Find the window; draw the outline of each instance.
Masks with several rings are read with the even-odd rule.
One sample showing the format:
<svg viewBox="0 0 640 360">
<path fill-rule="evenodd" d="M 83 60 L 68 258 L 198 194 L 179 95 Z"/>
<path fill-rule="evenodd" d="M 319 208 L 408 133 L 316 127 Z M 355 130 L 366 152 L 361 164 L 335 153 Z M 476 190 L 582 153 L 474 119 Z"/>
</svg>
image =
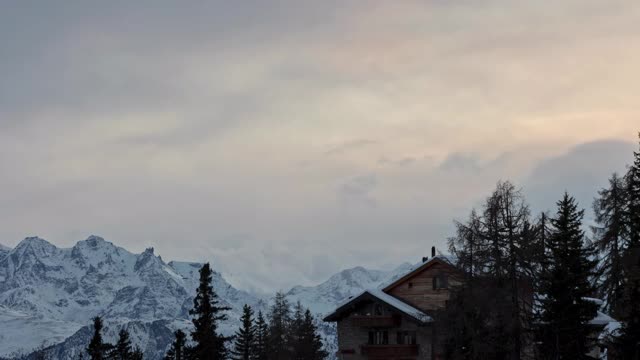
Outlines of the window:
<svg viewBox="0 0 640 360">
<path fill-rule="evenodd" d="M 439 274 L 433 278 L 433 288 L 434 290 L 441 289 L 447 289 L 448 287 L 448 278 L 446 274 Z"/>
<path fill-rule="evenodd" d="M 383 311 L 383 307 L 379 304 L 375 304 L 374 307 L 374 315 L 377 316 L 382 316 L 384 312 Z"/>
<path fill-rule="evenodd" d="M 412 331 L 401 331 L 397 332 L 397 344 L 402 345 L 415 345 L 416 343 L 416 332 Z"/>
<path fill-rule="evenodd" d="M 408 287 L 409 289 L 413 288 L 413 283 L 411 282 L 408 283 Z"/>
<path fill-rule="evenodd" d="M 388 343 L 388 332 L 386 331 L 370 331 L 369 334 L 369 345 L 387 345 Z"/>
</svg>

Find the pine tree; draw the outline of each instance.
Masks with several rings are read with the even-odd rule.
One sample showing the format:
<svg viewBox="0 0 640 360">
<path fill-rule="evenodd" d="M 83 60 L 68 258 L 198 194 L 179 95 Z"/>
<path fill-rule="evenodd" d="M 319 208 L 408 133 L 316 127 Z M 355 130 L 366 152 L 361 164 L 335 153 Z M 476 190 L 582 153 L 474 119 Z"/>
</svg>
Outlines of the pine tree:
<svg viewBox="0 0 640 360">
<path fill-rule="evenodd" d="M 609 187 L 603 189 L 598 192 L 599 197 L 595 200 L 593 205 L 597 226 L 593 226 L 594 244 L 602 256 L 597 272 L 602 278 L 598 291 L 606 302 L 606 309 L 615 317 L 621 314 L 624 293 L 623 258 L 627 233 L 627 224 L 625 214 L 627 198 L 624 180 L 614 173 L 609 180 Z"/>
<path fill-rule="evenodd" d="M 130 360 L 133 354 L 132 345 L 130 339 L 130 335 L 128 331 L 122 328 L 119 333 L 118 341 L 109 352 L 108 359 L 119 360 Z"/>
<path fill-rule="evenodd" d="M 269 341 L 268 345 L 269 349 L 269 360 L 289 360 L 291 356 L 290 341 L 290 335 L 289 330 L 291 322 L 291 309 L 284 293 L 278 292 L 275 296 L 274 301 L 269 314 Z"/>
<path fill-rule="evenodd" d="M 234 360 L 249 360 L 255 358 L 255 334 L 256 332 L 253 319 L 253 310 L 249 305 L 245 304 L 243 308 L 243 314 L 241 318 L 241 328 L 236 332 L 234 346 L 232 353 Z"/>
<path fill-rule="evenodd" d="M 596 265 L 595 261 L 591 259 L 593 252 L 585 242 L 584 234 L 581 229 L 584 210 L 579 210 L 574 199 L 565 193 L 564 198 L 557 203 L 558 209 L 555 218 L 551 219 L 553 230 L 547 245 L 550 251 L 550 258 L 543 279 L 542 290 L 544 297 L 542 301 L 542 316 L 543 330 L 541 351 L 552 359 L 576 359 L 585 358 L 589 347 L 588 338 L 590 333 L 589 322 L 596 315 L 597 305 L 585 298 L 591 296 L 595 289 L 590 280 Z"/>
<path fill-rule="evenodd" d="M 227 319 L 227 315 L 223 313 L 231 308 L 221 305 L 217 295 L 212 286 L 212 271 L 209 264 L 205 263 L 200 271 L 200 282 L 194 300 L 194 307 L 189 313 L 195 317 L 192 320 L 194 327 L 191 336 L 194 343 L 192 354 L 194 360 L 221 360 L 227 358 L 227 350 L 225 344 L 231 339 L 218 333 L 218 323 Z"/>
<path fill-rule="evenodd" d="M 251 360 L 268 360 L 269 354 L 269 350 L 268 346 L 270 337 L 269 334 L 269 327 L 265 320 L 263 315 L 261 311 L 259 311 L 257 317 L 255 328 L 255 347 L 253 356 Z"/>
<path fill-rule="evenodd" d="M 90 360 L 102 360 L 106 359 L 106 354 L 110 351 L 111 345 L 103 342 L 102 336 L 101 332 L 103 328 L 103 323 L 101 317 L 95 317 L 93 320 L 94 334 L 87 349 L 87 351 L 90 357 Z"/>
<path fill-rule="evenodd" d="M 165 360 L 188 360 L 188 347 L 186 343 L 186 334 L 181 330 L 177 330 L 174 334 L 174 341 L 171 345 L 165 356 Z"/>
</svg>

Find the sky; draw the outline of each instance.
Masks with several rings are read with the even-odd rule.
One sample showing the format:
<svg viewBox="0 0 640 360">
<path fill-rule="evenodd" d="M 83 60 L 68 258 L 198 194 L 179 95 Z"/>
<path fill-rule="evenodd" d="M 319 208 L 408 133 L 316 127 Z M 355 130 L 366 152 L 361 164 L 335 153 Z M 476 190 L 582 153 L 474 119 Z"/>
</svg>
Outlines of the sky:
<svg viewBox="0 0 640 360">
<path fill-rule="evenodd" d="M 357 266 L 388 269 L 405 262 L 416 262 L 434 246 L 444 253 L 455 219 L 462 219 L 490 193 L 498 180 L 511 180 L 524 191 L 534 211 L 550 210 L 566 189 L 588 210 L 595 194 L 613 171 L 622 172 L 631 159 L 640 125 L 640 2 L 634 0 L 496 1 L 457 0 L 193 1 L 3 1 L 0 25 L 0 243 L 13 247 L 26 236 L 38 235 L 63 248 L 95 234 L 137 253 L 151 246 L 166 260 L 209 261 L 238 287 L 264 292 L 318 283 L 342 269 Z"/>
</svg>

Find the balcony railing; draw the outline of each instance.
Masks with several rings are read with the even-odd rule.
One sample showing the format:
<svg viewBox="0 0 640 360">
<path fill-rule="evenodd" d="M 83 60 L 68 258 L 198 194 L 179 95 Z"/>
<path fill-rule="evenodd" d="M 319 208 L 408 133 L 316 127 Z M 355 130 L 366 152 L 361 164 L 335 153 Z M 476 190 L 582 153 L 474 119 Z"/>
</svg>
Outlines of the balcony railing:
<svg viewBox="0 0 640 360">
<path fill-rule="evenodd" d="M 361 348 L 361 353 L 366 356 L 370 358 L 389 358 L 410 357 L 414 357 L 418 356 L 419 350 L 418 345 L 362 345 Z"/>
<path fill-rule="evenodd" d="M 394 327 L 399 326 L 401 321 L 400 317 L 395 315 L 373 316 L 356 315 L 351 318 L 356 326 L 365 327 L 377 327 L 381 328 L 386 327 Z"/>
</svg>

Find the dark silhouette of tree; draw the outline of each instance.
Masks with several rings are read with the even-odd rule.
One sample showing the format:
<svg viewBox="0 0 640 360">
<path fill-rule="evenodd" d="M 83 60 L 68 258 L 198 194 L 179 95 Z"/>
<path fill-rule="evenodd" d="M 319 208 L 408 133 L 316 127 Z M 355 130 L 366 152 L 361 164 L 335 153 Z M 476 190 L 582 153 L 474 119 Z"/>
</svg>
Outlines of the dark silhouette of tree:
<svg viewBox="0 0 640 360">
<path fill-rule="evenodd" d="M 217 295 L 212 286 L 212 271 L 209 264 L 205 263 L 200 271 L 200 283 L 194 299 L 194 307 L 189 313 L 195 317 L 192 320 L 194 327 L 191 336 L 194 343 L 192 351 L 192 358 L 195 360 L 221 360 L 227 358 L 227 350 L 225 344 L 231 339 L 222 335 L 218 332 L 218 323 L 227 319 L 227 315 L 223 313 L 231 308 L 221 305 Z"/>
<path fill-rule="evenodd" d="M 320 335 L 318 334 L 317 327 L 314 322 L 314 319 L 309 309 L 306 309 L 303 314 L 297 327 L 295 335 L 294 355 L 293 360 L 322 360 L 326 358 L 328 354 L 323 349 L 323 344 Z M 296 309 L 301 308 L 301 306 L 296 306 Z M 296 316 L 299 313 L 296 310 Z M 294 319 L 299 318 L 295 316 Z"/>
<path fill-rule="evenodd" d="M 269 360 L 288 360 L 291 358 L 290 339 L 290 334 L 289 330 L 291 322 L 291 309 L 284 293 L 278 292 L 275 296 L 274 301 L 269 314 Z"/>
<path fill-rule="evenodd" d="M 103 328 L 103 322 L 101 317 L 95 317 L 93 321 L 94 330 L 94 334 L 87 349 L 89 355 L 91 360 L 102 360 L 106 359 L 106 356 L 111 348 L 111 345 L 103 342 L 102 336 L 101 332 Z"/>
<path fill-rule="evenodd" d="M 543 248 L 539 239 L 539 228 L 531 223 L 530 211 L 520 190 L 509 182 L 499 182 L 494 191 L 485 201 L 482 212 L 472 211 L 467 223 L 456 223 L 457 234 L 449 240 L 450 250 L 458 259 L 457 265 L 465 275 L 465 288 L 462 292 L 474 293 L 475 279 L 482 278 L 485 284 L 487 279 L 501 293 L 496 296 L 502 307 L 499 315 L 492 320 L 493 331 L 503 332 L 505 336 L 490 345 L 495 347 L 493 354 L 507 354 L 512 359 L 519 359 L 523 351 L 523 344 L 532 321 L 531 311 L 532 291 L 524 289 L 533 287 L 534 274 L 540 269 L 538 262 Z M 462 300 L 451 304 L 468 307 L 484 308 L 485 304 L 474 304 Z M 478 341 L 469 339 L 468 345 L 480 344 L 484 347 L 490 339 L 481 336 Z M 479 329 L 467 329 L 462 332 L 473 338 L 485 330 Z M 479 324 L 478 322 L 459 319 L 461 325 L 470 326 Z M 474 301 L 494 301 L 478 296 Z M 458 311 L 469 311 L 473 314 L 473 309 L 458 309 Z M 459 339 L 455 343 L 468 341 Z"/>
<path fill-rule="evenodd" d="M 241 326 L 235 334 L 234 346 L 232 351 L 233 359 L 236 360 L 252 360 L 255 356 L 255 337 L 256 331 L 253 318 L 253 310 L 249 305 L 245 304 L 243 308 L 243 314 L 241 318 Z"/>
<path fill-rule="evenodd" d="M 585 358 L 590 345 L 588 340 L 591 330 L 588 324 L 596 315 L 597 305 L 585 298 L 594 294 L 595 288 L 591 281 L 591 277 L 594 273 L 596 262 L 592 259 L 593 251 L 585 242 L 584 234 L 581 228 L 584 211 L 579 209 L 574 199 L 565 193 L 564 198 L 557 203 L 558 208 L 555 218 L 551 219 L 553 230 L 547 245 L 550 252 L 542 282 L 542 321 L 543 325 L 541 353 L 552 359 L 578 359 Z"/>
<path fill-rule="evenodd" d="M 609 186 L 599 191 L 593 206 L 597 226 L 591 226 L 594 237 L 593 242 L 602 257 L 597 271 L 601 279 L 599 287 L 599 293 L 605 301 L 605 307 L 614 317 L 618 317 L 622 312 L 625 283 L 624 279 L 622 262 L 628 230 L 625 213 L 627 204 L 626 184 L 615 172 L 609 180 Z"/>
<path fill-rule="evenodd" d="M 174 342 L 171 344 L 170 348 L 165 356 L 165 360 L 189 360 L 188 353 L 189 349 L 186 343 L 186 334 L 181 330 L 177 330 L 174 334 Z"/>
<path fill-rule="evenodd" d="M 629 233 L 627 246 L 623 259 L 623 271 L 626 282 L 625 286 L 622 315 L 622 325 L 617 343 L 617 349 L 623 359 L 628 360 L 640 360 L 640 150 L 634 153 L 634 161 L 625 178 L 627 185 L 627 217 Z"/>
<path fill-rule="evenodd" d="M 108 359 L 119 360 L 131 360 L 133 353 L 131 341 L 129 332 L 125 329 L 121 329 L 119 333 L 118 341 L 110 350 L 108 355 Z"/>
<path fill-rule="evenodd" d="M 269 356 L 269 348 L 268 348 L 270 339 L 269 332 L 269 326 L 265 320 L 263 315 L 261 311 L 259 311 L 257 317 L 255 328 L 255 347 L 253 356 L 251 360 L 268 360 Z"/>
</svg>

